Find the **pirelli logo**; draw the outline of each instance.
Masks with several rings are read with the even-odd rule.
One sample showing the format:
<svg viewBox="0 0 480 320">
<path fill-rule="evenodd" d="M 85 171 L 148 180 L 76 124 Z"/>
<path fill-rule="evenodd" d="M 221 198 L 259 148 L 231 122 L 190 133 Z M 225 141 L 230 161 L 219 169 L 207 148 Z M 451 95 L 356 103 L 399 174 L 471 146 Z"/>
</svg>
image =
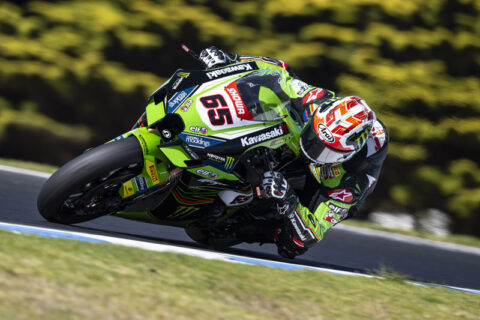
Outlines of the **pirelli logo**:
<svg viewBox="0 0 480 320">
<path fill-rule="evenodd" d="M 151 179 L 152 183 L 153 184 L 155 185 L 159 183 L 159 180 L 157 171 L 154 163 L 148 160 L 146 160 L 146 165 L 147 173 Z"/>
</svg>

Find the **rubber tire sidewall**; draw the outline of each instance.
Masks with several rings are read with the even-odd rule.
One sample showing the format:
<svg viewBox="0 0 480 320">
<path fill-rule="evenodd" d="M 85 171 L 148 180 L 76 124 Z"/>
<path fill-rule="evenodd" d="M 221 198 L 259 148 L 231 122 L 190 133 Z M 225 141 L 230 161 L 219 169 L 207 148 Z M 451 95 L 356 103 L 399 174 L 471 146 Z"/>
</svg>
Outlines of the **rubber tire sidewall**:
<svg viewBox="0 0 480 320">
<path fill-rule="evenodd" d="M 59 211 L 64 202 L 72 193 L 76 192 L 89 182 L 106 175 L 113 170 L 120 168 L 124 168 L 135 163 L 143 163 L 143 153 L 140 145 L 138 141 L 134 136 L 105 144 L 92 149 L 68 162 L 52 175 L 43 185 L 37 199 L 37 207 L 41 215 L 48 221 L 65 224 L 71 224 L 83 222 L 102 216 L 103 214 L 92 216 L 71 215 L 71 216 L 60 215 Z"/>
</svg>

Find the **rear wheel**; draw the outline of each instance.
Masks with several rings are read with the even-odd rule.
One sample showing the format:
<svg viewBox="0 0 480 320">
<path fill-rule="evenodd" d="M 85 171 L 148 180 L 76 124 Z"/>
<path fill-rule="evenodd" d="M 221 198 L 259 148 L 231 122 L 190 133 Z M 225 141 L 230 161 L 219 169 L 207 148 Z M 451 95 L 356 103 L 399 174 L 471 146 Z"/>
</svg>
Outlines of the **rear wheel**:
<svg viewBox="0 0 480 320">
<path fill-rule="evenodd" d="M 143 164 L 143 152 L 135 136 L 125 139 L 105 144 L 91 150 L 68 162 L 50 177 L 43 186 L 37 199 L 37 206 L 40 213 L 48 221 L 66 224 L 71 224 L 83 222 L 105 215 L 114 213 L 122 209 L 125 205 L 125 201 L 120 197 L 118 190 L 123 183 L 141 172 Z"/>
</svg>

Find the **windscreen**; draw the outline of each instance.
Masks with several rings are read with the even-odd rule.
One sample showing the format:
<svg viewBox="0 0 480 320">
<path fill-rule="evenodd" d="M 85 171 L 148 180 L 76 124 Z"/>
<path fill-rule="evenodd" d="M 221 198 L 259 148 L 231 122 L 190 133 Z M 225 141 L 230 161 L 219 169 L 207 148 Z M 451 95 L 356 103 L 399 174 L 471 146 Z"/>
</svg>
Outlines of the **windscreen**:
<svg viewBox="0 0 480 320">
<path fill-rule="evenodd" d="M 241 97 L 251 116 L 253 121 L 277 121 L 288 115 L 288 111 L 290 108 L 290 100 L 287 94 L 282 89 L 280 83 L 284 80 L 279 72 L 271 70 L 259 70 L 237 80 L 236 83 Z"/>
</svg>

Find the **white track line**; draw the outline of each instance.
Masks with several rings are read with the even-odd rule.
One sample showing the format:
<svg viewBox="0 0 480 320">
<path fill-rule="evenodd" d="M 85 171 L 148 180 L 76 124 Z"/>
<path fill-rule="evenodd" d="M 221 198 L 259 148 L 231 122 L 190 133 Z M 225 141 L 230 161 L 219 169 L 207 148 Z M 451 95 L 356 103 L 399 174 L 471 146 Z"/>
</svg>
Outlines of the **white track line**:
<svg viewBox="0 0 480 320">
<path fill-rule="evenodd" d="M 33 176 L 45 178 L 49 178 L 51 175 L 52 174 L 37 171 L 26 169 L 17 168 L 9 166 L 1 165 L 0 166 L 0 171 L 4 171 L 14 173 L 20 174 Z"/>
</svg>

